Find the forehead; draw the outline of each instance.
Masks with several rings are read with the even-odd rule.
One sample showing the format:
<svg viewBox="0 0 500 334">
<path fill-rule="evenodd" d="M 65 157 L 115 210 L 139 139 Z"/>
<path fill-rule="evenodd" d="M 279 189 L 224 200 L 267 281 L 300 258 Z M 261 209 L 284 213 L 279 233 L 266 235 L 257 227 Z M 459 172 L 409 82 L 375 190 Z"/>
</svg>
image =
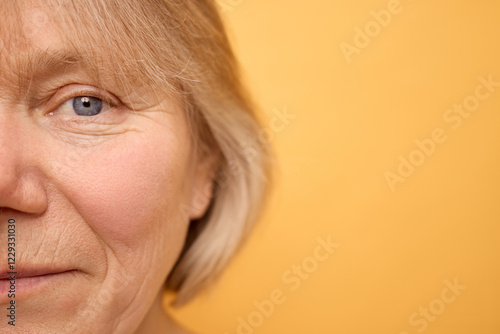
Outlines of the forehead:
<svg viewBox="0 0 500 334">
<path fill-rule="evenodd" d="M 99 8 L 93 8 L 88 11 L 77 12 L 73 1 L 44 0 L 40 1 L 27 1 L 7 0 L 7 5 L 2 7 L 0 11 L 7 20 L 0 20 L 0 73 L 0 85 L 4 87 L 19 83 L 17 86 L 29 86 L 33 80 L 47 74 L 53 75 L 76 68 L 87 73 L 96 82 L 106 78 L 108 82 L 113 81 L 114 86 L 126 86 L 130 88 L 139 85 L 152 84 L 145 74 L 145 62 L 140 60 L 140 55 L 134 54 L 134 50 L 127 49 L 132 43 L 128 41 L 123 29 L 114 29 L 110 26 L 119 24 L 116 19 L 111 19 L 112 13 L 103 14 L 101 18 Z M 111 36 L 104 33 L 107 29 L 117 32 Z M 81 1 L 90 6 L 93 0 Z M 99 22 L 105 26 L 98 27 Z M 120 44 L 122 49 L 117 48 Z"/>
<path fill-rule="evenodd" d="M 0 20 L 0 71 L 2 75 L 0 78 L 0 87 L 2 91 L 7 90 L 21 93 L 21 89 L 15 89 L 19 86 L 29 83 L 29 78 L 33 77 L 33 70 L 36 66 L 31 61 L 34 55 L 49 52 L 49 50 L 57 50 L 63 47 L 60 31 L 54 21 L 49 19 L 49 4 L 43 1 L 37 2 L 19 1 L 7 0 L 2 6 L 0 13 L 1 17 L 6 19 Z"/>
<path fill-rule="evenodd" d="M 7 0 L 0 10 L 2 17 L 0 24 L 0 45 L 3 51 L 8 51 L 8 55 L 15 53 L 21 53 L 28 52 L 33 49 L 45 49 L 52 48 L 56 49 L 62 45 L 60 30 L 56 23 L 58 17 L 61 13 L 62 7 L 57 6 L 49 1 L 38 1 L 34 2 L 28 1 L 19 1 Z M 7 53 L 2 52 L 2 56 Z"/>
</svg>

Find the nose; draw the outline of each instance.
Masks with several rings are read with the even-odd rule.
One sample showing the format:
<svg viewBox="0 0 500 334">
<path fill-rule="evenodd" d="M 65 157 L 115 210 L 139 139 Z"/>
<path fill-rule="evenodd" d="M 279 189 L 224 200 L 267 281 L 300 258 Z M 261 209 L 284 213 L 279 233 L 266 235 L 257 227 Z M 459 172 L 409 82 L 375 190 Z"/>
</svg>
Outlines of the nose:
<svg viewBox="0 0 500 334">
<path fill-rule="evenodd" d="M 32 141 L 29 132 L 23 129 L 22 124 L 22 119 L 13 113 L 6 114 L 0 112 L 0 211 L 9 209 L 24 213 L 33 214 L 41 214 L 47 209 L 47 195 L 42 181 L 35 165 L 30 162 L 33 149 L 26 150 L 26 143 Z"/>
</svg>

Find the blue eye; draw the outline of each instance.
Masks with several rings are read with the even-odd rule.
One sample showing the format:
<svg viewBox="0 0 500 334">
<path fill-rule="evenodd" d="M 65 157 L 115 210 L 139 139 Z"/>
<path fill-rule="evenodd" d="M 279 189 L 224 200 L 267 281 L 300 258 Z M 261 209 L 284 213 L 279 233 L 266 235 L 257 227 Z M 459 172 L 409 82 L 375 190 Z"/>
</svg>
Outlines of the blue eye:
<svg viewBox="0 0 500 334">
<path fill-rule="evenodd" d="M 94 116 L 100 113 L 103 109 L 103 101 L 97 98 L 88 96 L 80 96 L 74 98 L 73 101 L 72 106 L 75 113 L 80 116 Z"/>
</svg>

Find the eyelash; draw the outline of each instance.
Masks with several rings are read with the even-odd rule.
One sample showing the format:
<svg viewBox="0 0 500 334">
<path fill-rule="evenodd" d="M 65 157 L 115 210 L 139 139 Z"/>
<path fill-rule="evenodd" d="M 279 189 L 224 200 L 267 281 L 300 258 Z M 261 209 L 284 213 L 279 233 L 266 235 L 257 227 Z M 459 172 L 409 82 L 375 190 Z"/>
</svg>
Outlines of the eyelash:
<svg viewBox="0 0 500 334">
<path fill-rule="evenodd" d="M 118 100 L 112 97 L 108 94 L 104 94 L 98 91 L 98 89 L 88 89 L 76 89 L 70 90 L 66 93 L 62 93 L 62 95 L 57 98 L 57 103 L 54 103 L 55 105 L 49 109 L 51 111 L 46 114 L 48 116 L 53 116 L 56 111 L 69 101 L 78 97 L 91 97 L 99 99 L 108 106 L 103 112 L 110 109 L 117 108 L 120 104 Z M 74 115 L 79 118 L 84 116 L 80 116 Z M 89 117 L 98 117 L 96 116 L 86 116 Z"/>
</svg>

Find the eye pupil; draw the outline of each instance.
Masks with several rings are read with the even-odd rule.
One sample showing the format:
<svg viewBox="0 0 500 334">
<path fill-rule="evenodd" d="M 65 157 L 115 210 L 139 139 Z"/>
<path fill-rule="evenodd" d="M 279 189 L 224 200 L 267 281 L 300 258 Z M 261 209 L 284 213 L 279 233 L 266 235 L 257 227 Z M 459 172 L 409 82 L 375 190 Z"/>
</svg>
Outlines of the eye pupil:
<svg viewBox="0 0 500 334">
<path fill-rule="evenodd" d="M 94 97 L 86 96 L 78 97 L 73 100 L 73 108 L 76 114 L 80 116 L 94 116 L 98 114 L 102 111 L 102 106 L 103 102 L 99 99 Z"/>
<path fill-rule="evenodd" d="M 91 106 L 90 99 L 87 97 L 83 97 L 82 99 L 82 103 L 85 108 L 89 108 Z"/>
</svg>

